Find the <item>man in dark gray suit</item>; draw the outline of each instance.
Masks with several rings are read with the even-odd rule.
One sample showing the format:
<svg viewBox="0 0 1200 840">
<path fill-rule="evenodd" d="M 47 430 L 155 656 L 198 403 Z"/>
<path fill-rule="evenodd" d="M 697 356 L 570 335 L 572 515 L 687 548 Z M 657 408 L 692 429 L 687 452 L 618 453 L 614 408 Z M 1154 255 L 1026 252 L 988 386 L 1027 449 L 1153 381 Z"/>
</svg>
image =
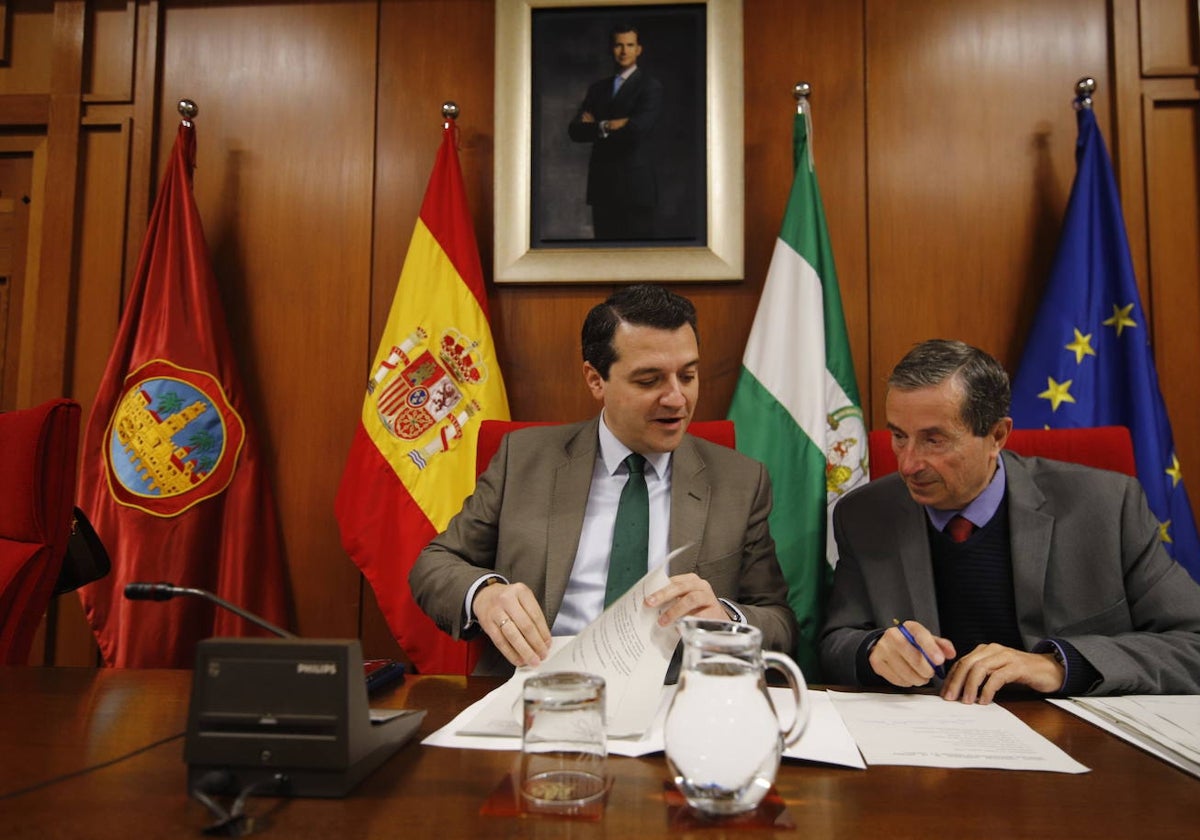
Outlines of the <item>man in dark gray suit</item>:
<svg viewBox="0 0 1200 840">
<path fill-rule="evenodd" d="M 601 614 L 608 596 L 609 560 L 619 499 L 631 473 L 627 461 L 632 452 L 645 457 L 649 541 L 637 578 L 674 549 L 689 546 L 670 563 L 670 583 L 647 599 L 664 627 L 685 615 L 749 622 L 763 631 L 764 646 L 790 653 L 797 633 L 768 525 L 772 497 L 769 476 L 762 465 L 736 451 L 686 434 L 699 392 L 699 355 L 695 311 L 690 301 L 657 285 L 624 287 L 588 313 L 582 332 L 584 380 L 603 410 L 598 417 L 581 423 L 527 428 L 509 433 L 461 511 L 419 556 L 408 579 L 416 601 L 441 629 L 461 639 L 485 633 L 492 643 L 481 658 L 476 673 L 503 673 L 520 664 L 536 664 L 547 655 L 550 635 L 574 635 Z"/>
<path fill-rule="evenodd" d="M 900 470 L 848 494 L 834 509 L 834 527 L 840 554 L 819 653 L 827 680 L 842 684 L 920 686 L 950 665 L 939 691 L 945 699 L 989 703 L 1002 686 L 1019 685 L 1044 694 L 1200 693 L 1200 588 L 1161 546 L 1157 522 L 1136 479 L 1110 472 L 1002 451 L 1011 427 L 1009 377 L 994 358 L 962 342 L 937 340 L 920 343 L 892 370 L 885 409 Z"/>
<path fill-rule="evenodd" d="M 643 49 L 635 26 L 620 23 L 611 33 L 611 46 L 616 73 L 590 85 L 578 112 L 567 128 L 572 141 L 592 144 L 587 180 L 587 202 L 592 207 L 594 238 L 604 240 L 645 240 L 653 238 L 657 189 L 651 135 L 662 109 L 663 85 L 636 65 Z"/>
</svg>

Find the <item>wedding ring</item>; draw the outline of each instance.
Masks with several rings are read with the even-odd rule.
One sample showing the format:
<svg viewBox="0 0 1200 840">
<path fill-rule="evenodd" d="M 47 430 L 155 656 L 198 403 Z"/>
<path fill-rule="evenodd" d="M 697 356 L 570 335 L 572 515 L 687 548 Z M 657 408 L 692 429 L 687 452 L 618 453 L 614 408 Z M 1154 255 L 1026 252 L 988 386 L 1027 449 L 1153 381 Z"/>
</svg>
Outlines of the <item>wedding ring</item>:
<svg viewBox="0 0 1200 840">
<path fill-rule="evenodd" d="M 501 620 L 497 625 L 498 630 L 502 629 L 505 625 L 511 621 L 510 617 L 507 616 Z"/>
</svg>

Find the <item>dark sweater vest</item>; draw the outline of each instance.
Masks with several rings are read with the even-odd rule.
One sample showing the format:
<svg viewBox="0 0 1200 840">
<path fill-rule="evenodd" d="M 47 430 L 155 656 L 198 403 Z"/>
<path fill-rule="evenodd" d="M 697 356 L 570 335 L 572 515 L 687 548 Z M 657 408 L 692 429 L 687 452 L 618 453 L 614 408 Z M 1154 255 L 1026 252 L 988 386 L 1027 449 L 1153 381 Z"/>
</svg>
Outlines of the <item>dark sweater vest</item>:
<svg viewBox="0 0 1200 840">
<path fill-rule="evenodd" d="M 994 642 L 1019 650 L 1025 649 L 1018 627 L 1014 595 L 1007 496 L 991 520 L 962 543 L 955 543 L 949 535 L 928 526 L 941 634 L 952 642 L 959 657 L 969 654 L 977 645 Z"/>
</svg>

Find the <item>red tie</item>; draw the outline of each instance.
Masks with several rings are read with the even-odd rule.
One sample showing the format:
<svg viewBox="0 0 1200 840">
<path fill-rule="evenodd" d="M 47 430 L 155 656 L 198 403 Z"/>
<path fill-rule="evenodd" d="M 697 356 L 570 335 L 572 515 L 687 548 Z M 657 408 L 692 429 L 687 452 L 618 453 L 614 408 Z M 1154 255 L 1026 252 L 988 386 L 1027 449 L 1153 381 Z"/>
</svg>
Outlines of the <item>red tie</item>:
<svg viewBox="0 0 1200 840">
<path fill-rule="evenodd" d="M 946 527 L 946 531 L 954 542 L 959 543 L 965 542 L 975 530 L 975 525 L 970 521 L 959 515 L 955 515 L 949 522 Z"/>
</svg>

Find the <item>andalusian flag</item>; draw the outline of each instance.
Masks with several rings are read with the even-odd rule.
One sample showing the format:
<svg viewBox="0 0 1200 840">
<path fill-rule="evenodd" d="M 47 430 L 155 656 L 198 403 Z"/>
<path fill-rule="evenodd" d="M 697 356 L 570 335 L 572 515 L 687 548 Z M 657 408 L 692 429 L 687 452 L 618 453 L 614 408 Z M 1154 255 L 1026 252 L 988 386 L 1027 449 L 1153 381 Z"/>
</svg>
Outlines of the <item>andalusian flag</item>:
<svg viewBox="0 0 1200 840">
<path fill-rule="evenodd" d="M 343 546 L 371 584 L 392 633 L 421 673 L 466 673 L 467 645 L 441 632 L 413 600 L 408 584 L 408 574 L 420 550 L 446 526 L 475 485 L 475 444 L 481 419 L 509 419 L 508 403 L 491 336 L 482 271 L 456 150 L 454 124 L 447 123 L 379 347 L 371 366 L 362 413 L 335 503 Z"/>
<path fill-rule="evenodd" d="M 795 657 L 811 681 L 818 680 L 816 644 L 836 553 L 827 532 L 828 512 L 841 495 L 867 479 L 867 441 L 825 219 L 810 149 L 807 102 L 794 122 L 794 179 L 728 417 L 735 421 L 738 450 L 766 464 L 772 479 L 775 505 L 769 521 L 780 563 L 789 584 L 789 602 L 800 623 L 801 641 Z"/>
</svg>

